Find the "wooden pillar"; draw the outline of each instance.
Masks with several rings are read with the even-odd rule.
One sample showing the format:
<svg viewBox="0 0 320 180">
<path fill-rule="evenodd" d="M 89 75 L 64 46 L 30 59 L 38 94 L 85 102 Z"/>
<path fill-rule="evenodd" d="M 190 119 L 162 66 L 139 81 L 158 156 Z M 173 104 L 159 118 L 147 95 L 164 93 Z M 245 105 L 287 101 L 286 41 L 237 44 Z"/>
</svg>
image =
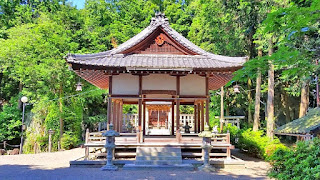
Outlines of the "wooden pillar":
<svg viewBox="0 0 320 180">
<path fill-rule="evenodd" d="M 220 115 L 220 133 L 222 133 L 223 129 L 224 114 L 224 89 L 222 85 L 221 90 L 221 103 L 220 112 L 221 110 Z"/>
<path fill-rule="evenodd" d="M 117 102 L 117 124 L 118 128 L 117 129 L 120 134 L 121 131 L 121 117 L 120 119 L 121 115 L 121 103 L 119 99 Z"/>
<path fill-rule="evenodd" d="M 143 126 L 143 135 L 147 134 L 146 133 L 145 131 L 146 127 L 145 128 L 146 124 L 146 105 L 147 104 L 143 103 L 143 124 L 142 122 Z"/>
<path fill-rule="evenodd" d="M 176 94 L 177 92 L 176 97 L 176 138 L 179 143 L 181 139 L 180 128 L 180 101 L 179 97 L 180 93 L 180 76 L 177 76 L 176 79 L 176 87 L 177 89 Z"/>
<path fill-rule="evenodd" d="M 174 131 L 175 129 L 174 126 L 175 128 L 174 123 L 175 123 L 174 120 L 175 119 L 174 112 L 175 112 L 174 109 L 174 104 L 176 103 L 172 102 L 171 113 L 171 122 L 172 120 L 171 125 L 171 135 L 174 135 Z"/>
<path fill-rule="evenodd" d="M 206 122 L 208 126 L 209 124 L 209 119 L 210 121 L 209 116 L 209 105 L 210 101 L 208 100 L 210 100 L 209 89 L 209 78 L 207 74 L 206 79 Z"/>
<path fill-rule="evenodd" d="M 142 77 L 143 76 L 139 75 L 139 93 L 138 108 L 138 135 L 139 133 L 138 138 L 138 142 L 142 142 L 143 137 L 141 136 L 143 136 L 142 129 L 142 98 L 141 100 L 142 96 Z"/>
<path fill-rule="evenodd" d="M 195 101 L 194 108 L 194 133 L 197 133 L 197 105 Z"/>
<path fill-rule="evenodd" d="M 117 127 L 116 124 L 116 104 L 115 100 L 113 100 L 112 105 L 112 123 L 114 126 L 114 130 L 118 130 L 115 128 Z"/>
<path fill-rule="evenodd" d="M 112 76 L 109 76 L 109 88 L 108 101 L 107 114 L 108 112 L 107 117 L 107 130 L 109 130 L 109 124 L 111 123 L 112 119 L 112 101 L 111 97 L 112 93 Z"/>
<path fill-rule="evenodd" d="M 176 104 L 176 138 L 179 143 L 181 139 L 180 128 L 180 101 L 181 100 L 177 99 Z"/>
<path fill-rule="evenodd" d="M 108 98 L 108 102 L 107 113 L 107 121 L 108 125 L 107 128 L 109 131 L 108 127 L 109 129 L 109 125 L 112 121 L 112 114 L 111 116 L 112 110 L 112 100 L 109 96 Z"/>
<path fill-rule="evenodd" d="M 206 109 L 206 116 L 205 120 L 207 125 L 209 126 L 209 120 L 210 122 L 209 115 L 209 109 L 210 111 L 209 107 L 210 109 L 209 105 L 210 101 L 209 103 L 209 98 L 206 99 L 206 105 L 205 103 Z"/>
<path fill-rule="evenodd" d="M 200 115 L 201 104 L 198 102 L 197 108 L 198 106 L 197 111 L 197 132 L 200 133 L 200 127 L 201 123 L 200 125 L 201 113 Z"/>
<path fill-rule="evenodd" d="M 201 101 L 201 126 L 200 131 L 202 132 L 204 129 L 204 101 Z"/>
<path fill-rule="evenodd" d="M 123 124 L 123 101 L 121 100 L 119 104 L 120 104 L 120 108 L 119 115 L 120 115 L 119 120 L 120 124 L 120 128 L 119 132 L 121 133 L 123 129 L 122 130 Z"/>
</svg>

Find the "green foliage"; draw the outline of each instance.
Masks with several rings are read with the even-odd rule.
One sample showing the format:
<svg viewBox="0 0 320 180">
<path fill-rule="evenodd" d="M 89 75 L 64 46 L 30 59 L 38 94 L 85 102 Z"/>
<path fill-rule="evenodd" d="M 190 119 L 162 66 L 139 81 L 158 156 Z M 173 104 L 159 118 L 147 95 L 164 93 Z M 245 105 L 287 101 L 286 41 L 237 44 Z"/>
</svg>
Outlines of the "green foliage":
<svg viewBox="0 0 320 180">
<path fill-rule="evenodd" d="M 223 128 L 223 132 L 225 133 L 229 132 L 230 134 L 230 138 L 231 144 L 236 145 L 238 142 L 239 136 L 240 136 L 242 131 L 236 126 L 234 126 L 230 124 L 227 125 L 227 126 Z"/>
<path fill-rule="evenodd" d="M 220 119 L 215 117 L 215 115 L 213 111 L 210 111 L 209 116 L 209 125 L 211 128 L 215 126 L 218 126 L 219 128 L 220 123 Z"/>
<path fill-rule="evenodd" d="M 123 113 L 126 114 L 136 114 L 138 109 L 137 105 L 125 105 L 127 104 L 123 105 Z"/>
<path fill-rule="evenodd" d="M 275 139 L 271 141 L 264 133 L 263 131 L 253 131 L 250 129 L 246 129 L 248 130 L 244 130 L 239 133 L 238 141 L 236 144 L 238 148 L 248 153 L 263 159 L 267 158 L 273 154 L 276 149 L 287 149 L 284 145 L 280 143 L 279 139 L 275 138 Z"/>
<path fill-rule="evenodd" d="M 79 137 L 72 132 L 68 131 L 64 133 L 62 138 L 61 141 L 61 145 L 62 149 L 68 150 L 73 148 L 77 146 L 79 142 Z"/>
<path fill-rule="evenodd" d="M 18 97 L 12 97 L 9 103 L 4 105 L 3 107 L 3 111 L 1 112 L 0 113 L 0 125 L 1 123 L 0 130 L 0 142 L 7 140 L 11 140 L 20 136 L 21 134 L 21 122 L 22 114 L 20 110 L 18 108 Z"/>
<path fill-rule="evenodd" d="M 269 159 L 271 163 L 272 167 L 269 175 L 274 178 L 283 180 L 292 179 L 320 179 L 320 138 L 316 138 L 312 141 L 307 141 L 299 142 L 296 148 L 288 149 L 278 149 Z"/>
</svg>

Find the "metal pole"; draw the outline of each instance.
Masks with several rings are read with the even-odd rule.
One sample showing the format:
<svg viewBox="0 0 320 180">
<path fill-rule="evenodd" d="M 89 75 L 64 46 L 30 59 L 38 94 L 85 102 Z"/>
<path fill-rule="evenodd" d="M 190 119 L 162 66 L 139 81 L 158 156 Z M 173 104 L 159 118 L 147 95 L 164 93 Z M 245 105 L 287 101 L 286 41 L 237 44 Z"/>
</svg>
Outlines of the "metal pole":
<svg viewBox="0 0 320 180">
<path fill-rule="evenodd" d="M 20 149 L 19 154 L 22 154 L 23 152 L 23 140 L 24 136 L 23 138 L 24 125 L 24 121 L 25 107 L 25 103 L 23 103 L 23 107 L 22 120 L 21 135 Z"/>
</svg>

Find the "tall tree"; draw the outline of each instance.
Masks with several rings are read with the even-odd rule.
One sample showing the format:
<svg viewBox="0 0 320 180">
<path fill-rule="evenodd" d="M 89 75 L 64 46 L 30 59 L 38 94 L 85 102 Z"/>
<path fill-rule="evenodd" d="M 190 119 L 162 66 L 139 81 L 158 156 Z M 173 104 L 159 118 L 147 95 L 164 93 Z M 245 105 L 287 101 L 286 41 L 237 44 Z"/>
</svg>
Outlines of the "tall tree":
<svg viewBox="0 0 320 180">
<path fill-rule="evenodd" d="M 275 127 L 274 120 L 275 122 L 274 117 L 274 66 L 272 61 L 270 59 L 269 63 L 268 78 L 268 88 L 267 107 L 267 136 L 271 139 L 273 139 L 274 135 L 274 125 Z M 274 51 L 273 38 L 271 37 L 269 41 L 269 46 L 268 55 L 271 56 Z"/>
<path fill-rule="evenodd" d="M 262 71 L 258 70 L 256 80 L 256 86 L 255 103 L 255 107 L 254 118 L 253 127 L 253 131 L 257 131 L 259 129 L 260 123 L 260 109 L 261 87 L 261 72 Z M 262 55 L 262 50 L 260 47 L 258 50 L 258 55 L 261 59 Z"/>
</svg>

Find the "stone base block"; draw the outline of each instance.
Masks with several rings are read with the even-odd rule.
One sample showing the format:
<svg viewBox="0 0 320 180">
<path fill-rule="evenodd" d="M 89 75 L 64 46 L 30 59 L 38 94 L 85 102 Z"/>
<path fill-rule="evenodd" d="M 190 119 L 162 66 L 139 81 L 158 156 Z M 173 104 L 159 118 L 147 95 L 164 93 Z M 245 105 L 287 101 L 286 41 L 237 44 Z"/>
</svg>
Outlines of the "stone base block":
<svg viewBox="0 0 320 180">
<path fill-rule="evenodd" d="M 118 167 L 114 165 L 106 165 L 102 167 L 101 170 L 104 171 L 117 171 L 118 169 Z"/>
<path fill-rule="evenodd" d="M 123 170 L 142 170 L 146 169 L 155 170 L 164 170 L 173 169 L 184 170 L 191 171 L 195 170 L 194 166 L 190 164 L 186 164 L 172 165 L 139 165 L 131 164 L 127 164 L 123 166 Z"/>
</svg>

